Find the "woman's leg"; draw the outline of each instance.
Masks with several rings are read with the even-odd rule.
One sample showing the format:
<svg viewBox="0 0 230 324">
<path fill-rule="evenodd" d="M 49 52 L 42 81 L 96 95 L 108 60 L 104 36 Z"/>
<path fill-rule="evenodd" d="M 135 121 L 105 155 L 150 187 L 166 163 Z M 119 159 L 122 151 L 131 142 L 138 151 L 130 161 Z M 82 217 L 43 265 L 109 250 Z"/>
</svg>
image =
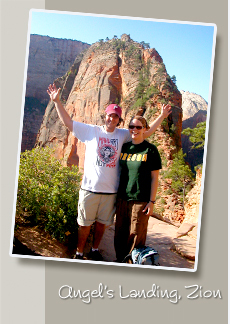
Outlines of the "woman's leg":
<svg viewBox="0 0 230 324">
<path fill-rule="evenodd" d="M 132 205 L 131 223 L 130 228 L 130 232 L 128 240 L 128 244 L 129 254 L 134 248 L 138 248 L 144 246 L 146 241 L 147 231 L 149 216 L 146 216 L 146 214 L 142 212 L 147 203 L 145 202 L 133 202 Z"/>
</svg>

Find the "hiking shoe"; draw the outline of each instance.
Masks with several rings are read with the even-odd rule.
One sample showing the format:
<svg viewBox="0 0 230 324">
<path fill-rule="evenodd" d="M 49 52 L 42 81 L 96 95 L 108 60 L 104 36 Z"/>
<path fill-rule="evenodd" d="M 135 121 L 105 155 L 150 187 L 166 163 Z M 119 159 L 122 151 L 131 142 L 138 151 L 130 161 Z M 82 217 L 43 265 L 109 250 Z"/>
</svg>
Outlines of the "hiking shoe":
<svg viewBox="0 0 230 324">
<path fill-rule="evenodd" d="M 98 250 L 92 251 L 92 249 L 91 249 L 88 256 L 89 258 L 90 259 L 96 261 L 103 261 L 103 257 L 102 256 Z"/>
</svg>

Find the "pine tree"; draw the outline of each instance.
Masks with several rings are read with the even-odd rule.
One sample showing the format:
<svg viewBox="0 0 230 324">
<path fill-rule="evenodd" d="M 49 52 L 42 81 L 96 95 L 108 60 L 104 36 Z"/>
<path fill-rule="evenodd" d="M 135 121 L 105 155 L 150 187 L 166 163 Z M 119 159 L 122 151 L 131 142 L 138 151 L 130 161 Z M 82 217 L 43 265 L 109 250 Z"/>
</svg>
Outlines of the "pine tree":
<svg viewBox="0 0 230 324">
<path fill-rule="evenodd" d="M 188 127 L 189 128 L 184 129 L 182 132 L 183 135 L 189 136 L 189 139 L 191 143 L 193 143 L 192 149 L 196 149 L 203 148 L 204 146 L 205 140 L 206 122 L 201 122 L 197 124 L 195 128 L 192 129 Z"/>
<path fill-rule="evenodd" d="M 171 78 L 172 81 L 175 85 L 176 83 L 176 76 L 174 74 Z"/>
</svg>

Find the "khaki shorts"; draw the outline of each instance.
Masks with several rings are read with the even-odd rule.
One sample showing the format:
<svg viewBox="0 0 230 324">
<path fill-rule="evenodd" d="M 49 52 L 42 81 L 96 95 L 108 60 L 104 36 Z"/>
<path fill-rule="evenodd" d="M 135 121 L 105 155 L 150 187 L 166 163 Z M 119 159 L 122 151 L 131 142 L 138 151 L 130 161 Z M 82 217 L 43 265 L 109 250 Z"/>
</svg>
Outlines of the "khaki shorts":
<svg viewBox="0 0 230 324">
<path fill-rule="evenodd" d="M 90 226 L 96 221 L 103 224 L 108 225 L 112 225 L 114 221 L 115 210 L 116 198 L 117 194 L 99 194 L 80 189 L 79 194 L 78 210 L 78 214 L 77 221 L 80 226 Z"/>
</svg>

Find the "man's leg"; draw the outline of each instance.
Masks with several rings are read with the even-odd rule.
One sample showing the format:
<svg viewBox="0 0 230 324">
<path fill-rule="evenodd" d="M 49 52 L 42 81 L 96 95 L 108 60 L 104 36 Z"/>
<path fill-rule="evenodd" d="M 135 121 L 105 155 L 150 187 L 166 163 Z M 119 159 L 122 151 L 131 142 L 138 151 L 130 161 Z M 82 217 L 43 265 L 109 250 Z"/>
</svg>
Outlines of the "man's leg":
<svg viewBox="0 0 230 324">
<path fill-rule="evenodd" d="M 81 189 L 79 192 L 78 212 L 78 216 L 77 221 L 79 226 L 78 231 L 78 241 L 76 254 L 81 257 L 77 257 L 79 258 L 83 258 L 83 253 L 86 242 L 89 235 L 90 234 L 91 224 L 93 224 L 96 216 L 96 211 L 98 207 L 98 196 L 90 192 Z"/>
<path fill-rule="evenodd" d="M 110 194 L 101 194 L 99 195 L 97 194 L 100 200 L 98 207 L 97 213 L 97 217 L 95 222 L 94 235 L 93 245 L 90 253 L 89 256 L 92 260 L 98 261 L 102 261 L 103 259 L 101 255 L 98 250 L 99 245 L 102 239 L 104 233 L 107 226 L 110 226 L 113 222 L 113 221 L 115 210 L 116 194 L 108 195 Z"/>
<path fill-rule="evenodd" d="M 90 252 L 88 256 L 89 259 L 96 261 L 103 261 L 103 258 L 98 249 L 98 247 L 100 243 L 104 233 L 106 227 L 107 226 L 97 221 L 95 222 L 94 235 L 93 244 Z"/>
<path fill-rule="evenodd" d="M 95 224 L 94 240 L 93 243 L 93 249 L 98 249 L 98 247 L 100 243 L 104 233 L 106 227 L 107 226 L 101 223 L 96 221 Z"/>
<path fill-rule="evenodd" d="M 79 226 L 78 233 L 78 237 L 77 252 L 79 253 L 83 253 L 86 242 L 89 235 L 91 226 Z"/>
<path fill-rule="evenodd" d="M 106 228 L 107 227 L 112 225 L 114 220 L 115 210 L 116 198 L 117 194 L 104 194 L 100 195 L 100 201 L 98 209 L 98 213 L 95 224 L 95 232 L 94 236 L 93 249 L 97 249 L 100 243 Z"/>
<path fill-rule="evenodd" d="M 114 242 L 114 246 L 116 254 L 117 262 L 122 262 L 129 252 L 127 244 L 129 236 L 130 223 L 131 211 L 129 206 L 130 206 L 129 202 L 125 201 L 121 199 L 118 199 L 117 203 L 116 214 L 115 231 Z"/>
</svg>

